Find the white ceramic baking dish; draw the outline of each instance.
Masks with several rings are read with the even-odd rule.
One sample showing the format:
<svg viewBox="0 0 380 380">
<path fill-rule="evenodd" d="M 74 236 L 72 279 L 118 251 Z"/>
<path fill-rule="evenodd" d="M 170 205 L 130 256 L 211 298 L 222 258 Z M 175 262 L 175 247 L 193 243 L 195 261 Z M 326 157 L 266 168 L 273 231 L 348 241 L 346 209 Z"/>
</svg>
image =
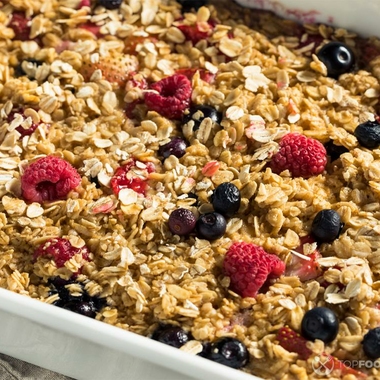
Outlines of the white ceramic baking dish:
<svg viewBox="0 0 380 380">
<path fill-rule="evenodd" d="M 245 380 L 253 380 L 258 378 L 192 355 L 137 335 L 89 318 L 4 290 L 0 288 L 0 352 L 61 373 L 79 380 L 188 380 L 192 379 Z M 380 0 L 366 0 L 364 4 L 361 0 L 276 0 L 235 0 L 240 3 L 248 6 L 272 10 L 284 16 L 298 19 L 305 22 L 326 22 L 354 30 L 363 35 L 380 35 Z"/>
</svg>

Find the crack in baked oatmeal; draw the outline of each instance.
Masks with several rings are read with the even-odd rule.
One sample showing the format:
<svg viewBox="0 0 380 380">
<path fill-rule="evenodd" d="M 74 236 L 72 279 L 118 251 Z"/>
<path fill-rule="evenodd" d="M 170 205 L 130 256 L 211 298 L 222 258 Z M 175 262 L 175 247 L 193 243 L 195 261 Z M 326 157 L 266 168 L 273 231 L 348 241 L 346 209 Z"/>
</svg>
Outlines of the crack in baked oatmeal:
<svg viewBox="0 0 380 380">
<path fill-rule="evenodd" d="M 300 25 L 277 17 L 269 12 L 243 9 L 231 2 L 155 0 L 2 0 L 0 20 L 0 287 L 55 305 L 267 379 L 314 379 L 323 376 L 336 379 L 379 378 L 380 336 L 380 107 L 380 41 L 375 38 L 363 39 L 349 31 L 321 24 Z M 364 367 L 351 365 L 361 360 L 371 364 Z"/>
</svg>

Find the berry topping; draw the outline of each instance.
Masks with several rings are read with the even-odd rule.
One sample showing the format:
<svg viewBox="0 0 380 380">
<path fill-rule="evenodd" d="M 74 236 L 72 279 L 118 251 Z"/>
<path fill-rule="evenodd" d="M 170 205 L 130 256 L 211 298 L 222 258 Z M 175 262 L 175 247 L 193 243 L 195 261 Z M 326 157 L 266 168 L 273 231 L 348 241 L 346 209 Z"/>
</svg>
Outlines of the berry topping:
<svg viewBox="0 0 380 380">
<path fill-rule="evenodd" d="M 178 158 L 182 157 L 186 152 L 187 145 L 185 141 L 185 140 L 180 137 L 173 137 L 170 142 L 167 143 L 161 146 L 160 147 L 157 153 L 165 159 L 172 155 L 176 156 Z"/>
<path fill-rule="evenodd" d="M 368 358 L 375 359 L 376 359 L 380 358 L 380 327 L 378 327 L 368 331 L 364 336 L 362 343 L 364 352 Z"/>
<path fill-rule="evenodd" d="M 229 337 L 223 337 L 218 340 L 212 344 L 210 353 L 208 359 L 213 361 L 227 366 L 233 368 L 238 369 L 244 367 L 248 362 L 249 358 L 249 354 L 247 349 L 245 345 L 237 339 Z"/>
<path fill-rule="evenodd" d="M 231 183 L 226 182 L 219 185 L 214 191 L 212 197 L 212 203 L 215 211 L 227 217 L 232 217 L 239 209 L 241 201 L 241 197 L 239 189 L 235 185 Z"/>
<path fill-rule="evenodd" d="M 175 210 L 171 213 L 169 218 L 168 223 L 169 228 L 172 233 L 180 236 L 189 234 L 193 231 L 196 225 L 196 218 L 194 214 L 190 210 L 181 208 Z"/>
<path fill-rule="evenodd" d="M 328 209 L 319 211 L 312 222 L 311 233 L 318 243 L 329 243 L 336 239 L 339 235 L 343 227 L 343 223 L 341 221 L 340 215 L 334 210 Z"/>
<path fill-rule="evenodd" d="M 313 352 L 307 347 L 307 340 L 302 337 L 297 333 L 287 326 L 280 329 L 277 334 L 276 338 L 279 342 L 280 345 L 288 351 L 297 353 L 302 360 L 307 360 Z"/>
<path fill-rule="evenodd" d="M 189 107 L 191 99 L 192 89 L 191 83 L 187 77 L 183 75 L 178 75 L 177 74 L 165 78 L 151 85 L 150 89 L 155 91 L 145 93 L 145 102 L 149 110 L 152 110 L 157 112 L 163 116 L 172 119 L 180 119 L 182 116 L 185 109 Z"/>
<path fill-rule="evenodd" d="M 123 0 L 98 0 L 98 5 L 105 7 L 105 8 L 110 10 L 117 9 L 120 7 L 123 2 Z"/>
<path fill-rule="evenodd" d="M 215 240 L 221 238 L 224 234 L 226 230 L 226 226 L 227 224 L 225 218 L 219 213 L 214 212 L 212 213 L 208 213 L 201 216 L 197 221 L 196 226 L 199 237 L 208 240 Z"/>
<path fill-rule="evenodd" d="M 243 242 L 236 242 L 230 247 L 225 256 L 223 265 L 225 274 L 230 277 L 231 285 L 231 289 L 243 297 L 255 297 L 259 291 L 268 280 L 281 276 L 285 270 L 285 263 L 275 255 L 267 253 L 262 247 L 256 245 Z"/>
<path fill-rule="evenodd" d="M 21 185 L 22 195 L 25 200 L 29 202 L 37 202 L 42 203 L 46 201 L 53 201 L 66 198 L 70 191 L 76 188 L 81 183 L 81 178 L 75 168 L 70 165 L 67 161 L 55 156 L 46 156 L 35 161 L 28 166 L 21 177 Z"/>
<path fill-rule="evenodd" d="M 308 237 L 301 238 L 301 243 L 299 247 L 295 249 L 295 251 L 307 257 L 301 257 L 292 253 L 290 262 L 286 266 L 285 276 L 298 276 L 302 282 L 317 278 L 323 273 L 317 261 L 322 256 L 319 251 L 316 249 L 310 254 L 307 255 L 306 252 L 311 250 L 312 248 L 311 244 L 314 243 L 314 240 L 308 236 Z"/>
<path fill-rule="evenodd" d="M 111 180 L 110 184 L 114 194 L 118 195 L 121 189 L 128 188 L 133 190 L 138 193 L 145 195 L 146 190 L 148 186 L 147 181 L 149 173 L 152 173 L 154 170 L 154 166 L 151 162 L 146 163 L 136 162 L 133 158 L 124 165 L 116 169 L 115 173 Z"/>
<path fill-rule="evenodd" d="M 31 118 L 27 118 L 24 113 L 22 109 L 17 109 L 9 114 L 7 119 L 8 123 L 12 123 L 15 118 L 20 116 L 21 115 L 23 121 L 21 123 L 15 130 L 21 134 L 20 139 L 21 139 L 25 136 L 30 136 L 37 128 L 40 124 L 41 123 L 34 123 Z"/>
<path fill-rule="evenodd" d="M 93 74 L 95 70 L 101 70 L 103 78 L 111 83 L 116 83 L 120 87 L 124 87 L 129 77 L 132 72 L 136 72 L 138 68 L 138 62 L 136 57 L 129 55 L 120 55 L 113 58 L 110 57 L 106 58 L 101 58 L 98 62 L 94 63 L 90 61 L 85 61 L 82 66 L 80 71 L 83 76 L 85 81 L 90 81 Z"/>
<path fill-rule="evenodd" d="M 177 69 L 176 74 L 184 75 L 191 81 L 196 72 L 199 72 L 200 78 L 202 80 L 208 83 L 212 83 L 213 82 L 215 78 L 215 74 L 212 73 L 204 69 L 196 68 L 185 68 L 181 69 Z"/>
<path fill-rule="evenodd" d="M 203 22 L 201 23 L 199 22 L 194 25 L 179 25 L 178 27 L 182 32 L 185 36 L 187 40 L 191 41 L 194 45 L 198 43 L 198 42 L 202 40 L 206 40 L 210 34 L 212 30 L 212 26 L 208 23 Z"/>
<path fill-rule="evenodd" d="M 193 132 L 199 129 L 201 124 L 204 119 L 209 118 L 215 123 L 220 124 L 222 120 L 222 114 L 212 107 L 207 105 L 200 105 L 196 106 L 192 106 L 187 114 L 184 115 L 182 121 L 183 126 L 188 124 L 193 128 L 191 128 Z"/>
<path fill-rule="evenodd" d="M 324 171 L 327 161 L 325 147 L 320 142 L 316 140 L 297 133 L 289 133 L 282 138 L 279 144 L 279 151 L 274 155 L 270 164 L 272 171 L 278 174 L 285 170 L 289 170 L 293 177 L 299 177 L 308 178 L 312 176 L 320 174 Z"/>
<path fill-rule="evenodd" d="M 34 260 L 42 256 L 47 256 L 53 260 L 58 268 L 63 267 L 65 263 L 71 259 L 74 255 L 81 254 L 83 259 L 89 261 L 89 249 L 85 246 L 78 248 L 72 246 L 69 240 L 61 238 L 53 238 L 40 245 L 35 251 L 33 256 Z"/>
<path fill-rule="evenodd" d="M 380 123 L 377 121 L 367 121 L 357 126 L 354 132 L 355 137 L 357 138 L 359 143 L 364 147 L 369 149 L 373 149 L 379 147 L 380 143 Z"/>
<path fill-rule="evenodd" d="M 13 12 L 12 17 L 8 26 L 13 29 L 15 35 L 14 39 L 17 40 L 25 41 L 30 39 L 31 23 L 31 18 L 26 17 L 24 13 L 25 12 L 21 12 L 15 11 L 17 12 Z"/>
<path fill-rule="evenodd" d="M 152 339 L 160 342 L 174 347 L 179 348 L 189 341 L 191 336 L 181 328 L 177 326 L 171 325 L 160 325 L 152 335 Z"/>
<path fill-rule="evenodd" d="M 204 0 L 177 0 L 178 3 L 182 5 L 182 11 L 184 12 L 188 12 L 194 9 L 194 10 L 198 10 L 198 9 L 206 4 L 206 1 Z"/>
<path fill-rule="evenodd" d="M 327 152 L 327 155 L 330 156 L 332 162 L 340 158 L 341 155 L 350 151 L 345 147 L 340 145 L 335 145 L 332 139 L 327 144 L 325 144 L 325 148 Z"/>
<path fill-rule="evenodd" d="M 332 342 L 336 337 L 338 333 L 339 327 L 339 322 L 336 315 L 331 309 L 324 307 L 316 307 L 306 312 L 303 318 L 301 328 L 301 332 L 302 336 L 309 340 L 314 340 L 318 339 L 326 343 Z"/>
<path fill-rule="evenodd" d="M 355 63 L 355 57 L 353 52 L 348 46 L 340 42 L 334 41 L 326 44 L 318 51 L 317 55 L 320 61 L 324 63 L 327 69 L 328 76 L 334 78 L 338 78 L 340 75 L 351 71 Z"/>
<path fill-rule="evenodd" d="M 91 301 L 83 301 L 79 302 L 77 301 L 74 301 L 66 303 L 61 307 L 63 308 L 74 312 L 91 318 L 95 318 L 96 314 L 96 309 L 95 304 Z"/>
</svg>

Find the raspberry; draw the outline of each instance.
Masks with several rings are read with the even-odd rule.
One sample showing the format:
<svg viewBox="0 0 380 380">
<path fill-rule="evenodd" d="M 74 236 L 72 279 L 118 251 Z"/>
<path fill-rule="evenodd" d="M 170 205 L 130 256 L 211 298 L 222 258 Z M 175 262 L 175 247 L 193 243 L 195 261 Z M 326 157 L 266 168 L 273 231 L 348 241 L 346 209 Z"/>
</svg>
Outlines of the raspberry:
<svg viewBox="0 0 380 380">
<path fill-rule="evenodd" d="M 146 163 L 146 168 L 142 169 L 137 166 L 135 160 L 131 159 L 128 163 L 123 166 L 119 167 L 115 172 L 114 176 L 112 177 L 110 185 L 114 193 L 117 195 L 122 189 L 127 188 L 134 190 L 136 192 L 144 195 L 148 185 L 146 181 L 147 174 L 148 174 L 154 171 L 154 165 L 151 163 Z"/>
<path fill-rule="evenodd" d="M 145 102 L 149 110 L 153 110 L 170 119 L 180 119 L 182 116 L 185 109 L 189 107 L 191 99 L 192 88 L 191 83 L 187 77 L 183 75 L 178 75 L 177 74 L 165 78 L 151 85 L 151 89 L 156 91 L 159 93 L 151 92 L 147 92 L 145 95 Z"/>
<path fill-rule="evenodd" d="M 194 68 L 185 68 L 181 69 L 177 69 L 176 74 L 184 75 L 185 76 L 191 81 L 196 72 L 199 71 L 200 77 L 200 79 L 208 83 L 213 83 L 216 75 L 204 69 Z"/>
<path fill-rule="evenodd" d="M 192 41 L 193 45 L 197 44 L 200 41 L 206 39 L 210 34 L 212 30 L 212 26 L 208 23 L 199 23 L 199 22 L 194 25 L 179 25 L 178 27 L 182 32 L 185 35 L 186 39 Z"/>
<path fill-rule="evenodd" d="M 237 242 L 232 245 L 227 252 L 224 261 L 224 271 L 230 278 L 232 290 L 244 297 L 255 297 L 262 286 L 270 279 L 278 277 L 284 273 L 285 269 L 285 263 L 280 260 L 277 256 L 267 253 L 262 247 L 243 242 Z"/>
<path fill-rule="evenodd" d="M 293 177 L 300 177 L 307 178 L 322 173 L 325 168 L 327 162 L 326 151 L 325 147 L 318 141 L 316 140 L 297 133 L 289 133 L 282 138 L 279 145 L 279 151 L 274 155 L 270 164 L 272 171 L 278 174 L 285 170 L 289 170 Z"/>
<path fill-rule="evenodd" d="M 40 124 L 41 123 L 35 123 L 31 122 L 33 123 L 28 127 L 30 128 L 25 128 L 21 125 L 16 128 L 16 131 L 20 133 L 21 134 L 20 139 L 21 139 L 25 136 L 30 136 L 37 128 Z M 14 119 L 16 115 L 16 113 L 21 114 L 24 119 L 26 119 L 26 117 L 21 109 L 19 109 L 12 112 L 9 114 L 7 119 L 8 123 L 11 123 Z"/>
<path fill-rule="evenodd" d="M 77 171 L 70 164 L 64 160 L 55 156 L 47 156 L 37 160 L 29 165 L 25 170 L 21 178 L 21 183 L 22 195 L 25 200 L 31 202 L 37 202 L 41 203 L 47 201 L 52 201 L 66 198 L 69 192 L 77 187 L 81 183 L 81 178 Z"/>
<path fill-rule="evenodd" d="M 48 256 L 52 258 L 56 264 L 57 268 L 63 267 L 66 262 L 71 259 L 74 255 L 78 254 L 82 254 L 83 259 L 90 261 L 89 254 L 90 252 L 86 246 L 79 248 L 73 247 L 69 241 L 65 239 L 61 238 L 54 238 L 50 239 L 38 247 L 34 253 L 33 258 L 35 260 L 41 256 Z"/>
<path fill-rule="evenodd" d="M 30 38 L 30 33 L 31 29 L 30 25 L 31 19 L 26 17 L 24 13 L 22 12 L 13 12 L 12 17 L 8 26 L 13 29 L 15 35 L 14 39 L 23 41 L 31 39 Z"/>
</svg>

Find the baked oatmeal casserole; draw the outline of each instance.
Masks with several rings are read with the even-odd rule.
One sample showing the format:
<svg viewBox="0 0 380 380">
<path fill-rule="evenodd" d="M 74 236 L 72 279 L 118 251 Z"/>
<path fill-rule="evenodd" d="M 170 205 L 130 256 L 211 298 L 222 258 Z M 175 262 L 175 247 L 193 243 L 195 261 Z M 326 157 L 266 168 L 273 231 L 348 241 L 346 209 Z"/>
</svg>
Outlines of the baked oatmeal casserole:
<svg viewBox="0 0 380 380">
<path fill-rule="evenodd" d="M 264 11 L 248 10 L 226 1 L 126 0 L 4 0 L 0 9 L 0 249 L 0 287 L 50 303 L 267 379 L 379 379 L 380 335 L 380 126 L 378 122 L 380 87 L 380 41 L 375 38 L 363 39 L 349 31 L 321 24 L 300 25 Z M 358 367 L 358 360 L 370 365 Z"/>
</svg>

